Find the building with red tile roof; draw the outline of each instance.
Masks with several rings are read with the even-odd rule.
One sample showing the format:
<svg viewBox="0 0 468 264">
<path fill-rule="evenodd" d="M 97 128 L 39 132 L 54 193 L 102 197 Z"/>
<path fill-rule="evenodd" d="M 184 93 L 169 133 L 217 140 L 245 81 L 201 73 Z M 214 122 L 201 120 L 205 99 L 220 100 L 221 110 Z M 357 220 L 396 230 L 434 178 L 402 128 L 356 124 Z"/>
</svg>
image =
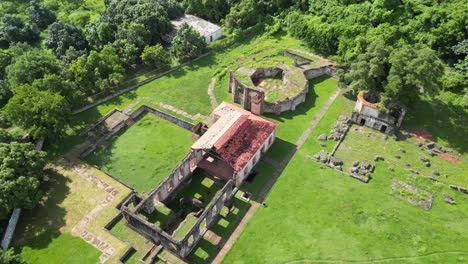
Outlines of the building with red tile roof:
<svg viewBox="0 0 468 264">
<path fill-rule="evenodd" d="M 213 176 L 225 179 L 234 179 L 238 187 L 250 173 L 255 165 L 267 151 L 274 142 L 276 129 L 276 123 L 231 104 L 223 103 L 214 110 L 213 115 L 215 122 L 193 145 L 191 149 L 198 150 L 202 150 L 207 153 L 206 158 L 198 165 Z"/>
</svg>

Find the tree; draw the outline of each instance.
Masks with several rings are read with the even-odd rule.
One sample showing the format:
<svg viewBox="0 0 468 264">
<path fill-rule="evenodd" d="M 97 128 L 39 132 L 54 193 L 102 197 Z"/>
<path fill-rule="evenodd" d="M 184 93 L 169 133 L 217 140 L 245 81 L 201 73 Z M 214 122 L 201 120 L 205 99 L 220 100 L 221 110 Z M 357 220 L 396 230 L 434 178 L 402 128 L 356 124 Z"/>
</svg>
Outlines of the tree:
<svg viewBox="0 0 468 264">
<path fill-rule="evenodd" d="M 88 44 L 82 31 L 78 28 L 72 25 L 61 22 L 54 22 L 49 28 L 49 33 L 45 41 L 45 46 L 53 50 L 56 56 L 60 56 L 65 55 L 66 51 L 71 47 L 73 47 L 77 50 L 84 50 L 88 48 Z"/>
<path fill-rule="evenodd" d="M 77 89 L 75 85 L 61 76 L 54 74 L 47 74 L 41 79 L 37 79 L 32 83 L 32 87 L 40 91 L 49 91 L 54 93 L 58 93 L 63 96 L 68 103 L 73 104 L 79 103 L 83 96 L 83 92 Z"/>
<path fill-rule="evenodd" d="M 123 79 L 124 70 L 115 49 L 111 45 L 107 45 L 99 52 L 92 50 L 88 56 L 83 56 L 71 62 L 67 70 L 67 74 L 71 81 L 72 81 L 87 95 L 91 95 L 95 93 L 104 91 L 117 84 Z"/>
<path fill-rule="evenodd" d="M 144 27 L 150 34 L 150 41 L 144 44 L 154 44 L 160 42 L 163 35 L 171 31 L 170 19 L 184 13 L 177 1 L 171 0 L 163 0 L 159 1 L 149 0 L 111 0 L 106 3 L 106 8 L 103 13 L 86 28 L 86 35 L 89 42 L 95 47 L 100 48 L 107 44 L 112 43 L 119 38 L 115 33 L 120 29 L 125 28 L 127 24 L 133 24 Z M 131 38 L 139 38 L 138 33 Z M 142 31 L 138 29 L 140 33 Z M 134 43 L 130 44 L 138 45 Z"/>
<path fill-rule="evenodd" d="M 0 79 L 4 79 L 6 75 L 6 69 L 11 63 L 13 58 L 13 54 L 10 50 L 6 50 L 0 49 Z"/>
<path fill-rule="evenodd" d="M 62 136 L 66 128 L 66 122 L 70 112 L 70 107 L 64 97 L 57 93 L 49 91 L 40 91 L 28 84 L 25 84 L 14 89 L 14 94 L 7 104 L 4 108 L 4 112 L 7 117 L 12 123 L 21 127 L 29 131 L 34 138 L 53 138 Z"/>
<path fill-rule="evenodd" d="M 141 53 L 141 58 L 143 62 L 147 67 L 151 67 L 157 69 L 167 68 L 170 63 L 170 57 L 168 52 L 164 50 L 164 48 L 159 44 L 157 44 L 153 46 L 146 46 L 144 49 L 142 55 Z"/>
<path fill-rule="evenodd" d="M 43 50 L 33 49 L 34 50 L 27 51 L 15 59 L 15 62 L 7 68 L 7 77 L 10 84 L 12 88 L 22 84 L 31 83 L 36 79 L 43 78 L 44 75 L 49 74 L 55 74 L 60 72 L 59 61 L 51 54 Z"/>
<path fill-rule="evenodd" d="M 224 18 L 228 14 L 231 7 L 233 1 L 225 0 L 184 0 L 183 5 L 187 12 L 202 17 L 211 21 L 217 22 Z"/>
<path fill-rule="evenodd" d="M 387 84 L 384 91 L 391 97 L 396 97 L 405 102 L 413 101 L 417 96 L 418 92 L 433 93 L 437 91 L 440 84 L 440 79 L 444 72 L 444 66 L 434 51 L 427 47 L 415 47 L 405 44 L 398 48 L 393 50 L 389 57 L 389 62 L 391 66 L 387 80 Z"/>
<path fill-rule="evenodd" d="M 120 27 L 116 35 L 116 39 L 113 45 L 116 49 L 118 53 L 124 64 L 129 66 L 140 63 L 140 58 L 141 52 L 146 45 L 151 42 L 151 33 L 141 24 L 127 23 Z"/>
<path fill-rule="evenodd" d="M 39 32 L 25 24 L 23 20 L 18 16 L 7 14 L 2 17 L 2 24 L 0 27 L 0 38 L 11 45 L 15 43 L 22 42 L 33 43 L 39 40 Z"/>
<path fill-rule="evenodd" d="M 37 151 L 33 145 L 29 143 L 24 143 L 13 142 L 9 143 L 0 143 L 0 202 L 0 219 L 4 219 L 13 208 L 33 208 L 41 196 L 39 189 L 40 184 L 43 178 L 43 169 L 46 164 L 46 153 L 42 151 Z"/>
<path fill-rule="evenodd" d="M 30 22 L 36 25 L 39 29 L 43 30 L 45 29 L 56 20 L 56 16 L 55 15 L 48 7 L 41 4 L 40 3 L 40 2 L 36 0 L 32 0 L 30 4 L 26 9 L 25 11 L 29 18 Z"/>
<path fill-rule="evenodd" d="M 245 29 L 258 23 L 260 19 L 264 14 L 260 7 L 258 5 L 258 1 L 244 0 L 232 7 L 229 13 L 225 19 L 225 23 L 229 31 L 233 31 L 236 29 Z"/>
<path fill-rule="evenodd" d="M 12 95 L 10 87 L 7 81 L 3 80 L 0 80 L 0 109 L 6 104 L 11 97 Z"/>
<path fill-rule="evenodd" d="M 192 27 L 187 24 L 183 24 L 177 33 L 173 40 L 172 45 L 171 51 L 174 56 L 180 61 L 187 61 L 194 58 L 199 57 L 203 53 L 206 48 L 206 43 L 203 37 L 196 31 Z"/>
<path fill-rule="evenodd" d="M 4 251 L 0 250 L 0 264 L 21 264 L 25 263 L 21 258 L 21 256 L 14 253 L 13 249 L 8 249 L 10 250 Z"/>
<path fill-rule="evenodd" d="M 389 66 L 388 58 L 391 50 L 385 43 L 383 40 L 377 39 L 369 45 L 365 53 L 358 55 L 357 59 L 350 64 L 350 72 L 345 75 L 345 80 L 350 83 L 350 87 L 356 92 L 360 90 L 366 90 L 383 91 L 386 83 L 386 79 L 388 75 L 390 64 Z"/>
</svg>

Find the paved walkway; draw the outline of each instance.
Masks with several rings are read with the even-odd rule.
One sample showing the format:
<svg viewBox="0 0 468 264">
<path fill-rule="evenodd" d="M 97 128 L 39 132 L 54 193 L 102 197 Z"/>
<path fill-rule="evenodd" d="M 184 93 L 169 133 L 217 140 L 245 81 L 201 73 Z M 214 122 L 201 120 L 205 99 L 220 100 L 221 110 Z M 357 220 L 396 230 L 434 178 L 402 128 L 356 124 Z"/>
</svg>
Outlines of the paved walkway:
<svg viewBox="0 0 468 264">
<path fill-rule="evenodd" d="M 295 144 L 294 148 L 291 150 L 279 165 L 275 163 L 273 163 L 276 170 L 272 176 L 260 192 L 256 200 L 249 209 L 246 214 L 241 221 L 217 255 L 212 263 L 217 264 L 221 262 L 231 247 L 234 242 L 238 237 L 245 227 L 245 226 L 250 219 L 258 208 L 260 204 L 265 198 L 285 168 L 296 152 L 304 143 L 318 123 L 322 118 L 335 100 L 341 93 L 341 90 L 338 90 L 329 98 L 325 104 L 321 109 L 315 116 L 308 126 L 303 132 Z M 272 161 L 267 159 L 267 163 Z"/>
</svg>

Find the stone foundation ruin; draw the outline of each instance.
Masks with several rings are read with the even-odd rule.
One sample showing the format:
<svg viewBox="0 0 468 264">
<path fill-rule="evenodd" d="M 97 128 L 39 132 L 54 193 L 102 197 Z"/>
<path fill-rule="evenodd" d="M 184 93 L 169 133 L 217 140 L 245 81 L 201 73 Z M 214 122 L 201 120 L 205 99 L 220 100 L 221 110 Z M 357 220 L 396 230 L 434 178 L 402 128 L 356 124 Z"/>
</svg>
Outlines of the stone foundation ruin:
<svg viewBox="0 0 468 264">
<path fill-rule="evenodd" d="M 366 126 L 380 131 L 389 135 L 394 135 L 400 127 L 406 113 L 406 107 L 394 100 L 388 100 L 381 102 L 380 96 L 373 92 L 365 91 L 361 91 L 358 95 L 357 99 L 351 118 L 352 121 L 357 124 Z"/>
<path fill-rule="evenodd" d="M 154 243 L 161 246 L 184 260 L 212 225 L 218 220 L 222 210 L 230 211 L 232 207 L 231 199 L 262 157 L 272 145 L 275 138 L 276 124 L 270 121 L 235 106 L 224 103 L 214 110 L 212 117 L 215 121 L 211 126 L 204 124 L 199 124 L 193 127 L 196 141 L 182 161 L 173 169 L 169 176 L 163 179 L 145 198 L 135 193 L 123 203 L 120 210 L 128 226 Z M 219 187 L 217 191 L 211 195 L 202 195 L 198 197 L 179 197 L 185 194 L 184 190 L 191 187 L 196 173 L 203 173 L 203 179 L 207 178 Z M 163 212 L 170 212 L 164 223 L 150 220 L 153 215 L 163 214 Z M 184 225 L 190 225 L 186 232 L 180 233 Z M 190 208 L 188 213 L 185 207 Z"/>
<path fill-rule="evenodd" d="M 309 92 L 309 80 L 313 79 L 325 74 L 336 77 L 336 71 L 333 65 L 328 65 L 317 68 L 301 67 L 305 64 L 312 62 L 312 60 L 286 50 L 284 56 L 294 59 L 294 66 L 290 67 L 285 65 L 280 65 L 270 68 L 249 69 L 242 67 L 235 71 L 230 72 L 228 89 L 232 96 L 233 102 L 238 103 L 246 110 L 249 110 L 256 115 L 260 115 L 264 113 L 271 113 L 280 114 L 283 112 L 295 110 L 298 105 L 305 102 L 307 93 Z M 265 78 L 282 79 L 282 85 L 271 85 L 266 87 L 262 84 Z M 274 97 L 274 100 L 269 100 L 269 96 Z M 297 64 L 298 60 L 301 64 Z"/>
</svg>

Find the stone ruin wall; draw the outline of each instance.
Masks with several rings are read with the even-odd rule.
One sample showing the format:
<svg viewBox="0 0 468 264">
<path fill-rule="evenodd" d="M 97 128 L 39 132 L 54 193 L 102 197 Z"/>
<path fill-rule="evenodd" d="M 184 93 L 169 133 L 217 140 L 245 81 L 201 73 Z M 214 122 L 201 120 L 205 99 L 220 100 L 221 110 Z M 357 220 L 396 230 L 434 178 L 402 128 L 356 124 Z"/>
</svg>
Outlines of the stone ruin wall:
<svg viewBox="0 0 468 264">
<path fill-rule="evenodd" d="M 382 127 L 386 126 L 385 134 L 392 135 L 396 132 L 396 129 L 393 123 L 389 123 L 384 120 L 377 118 L 373 116 L 369 116 L 364 114 L 361 114 L 357 112 L 353 112 L 351 116 L 351 119 L 354 123 L 361 124 L 361 120 L 365 120 L 365 126 L 381 131 Z"/>
<path fill-rule="evenodd" d="M 275 102 L 276 103 L 265 102 L 264 111 L 264 112 L 269 113 L 274 113 L 278 115 L 284 112 L 289 111 L 294 111 L 298 105 L 299 105 L 305 102 L 308 91 L 308 83 L 307 83 L 306 87 L 301 93 L 296 96 L 292 98 L 288 98 Z"/>
<path fill-rule="evenodd" d="M 154 196 L 147 198 L 146 200 L 140 201 L 139 205 L 132 211 L 126 206 L 130 203 L 137 203 L 140 198 L 135 195 L 128 200 L 127 205 L 122 206 L 121 211 L 128 224 L 139 233 L 155 243 L 160 243 L 163 247 L 184 258 L 191 252 L 205 233 L 217 220 L 223 207 L 224 206 L 229 203 L 236 190 L 234 182 L 229 180 L 206 208 L 197 220 L 196 222 L 182 239 L 178 240 L 174 238 L 162 229 L 147 221 L 142 217 L 137 214 L 142 210 L 148 213 L 149 205 L 154 203 Z M 152 210 L 154 212 L 154 204 Z"/>
<path fill-rule="evenodd" d="M 181 250 L 179 253 L 180 256 L 185 257 L 193 250 L 199 241 L 210 227 L 217 221 L 221 211 L 224 206 L 230 203 L 233 196 L 236 191 L 235 185 L 233 181 L 229 180 L 222 189 L 210 203 L 194 225 L 180 241 L 181 246 Z"/>
<path fill-rule="evenodd" d="M 406 108 L 400 106 L 401 113 L 399 117 L 395 117 L 390 114 L 375 107 L 370 106 L 360 100 L 358 96 L 351 118 L 352 122 L 359 124 L 363 124 L 368 127 L 378 130 L 386 134 L 391 135 L 395 134 L 400 126 L 406 113 Z"/>
<path fill-rule="evenodd" d="M 133 119 L 136 119 L 144 113 L 147 112 L 166 120 L 178 126 L 187 130 L 192 131 L 194 125 L 188 122 L 174 116 L 158 110 L 146 105 L 142 105 L 130 115 Z"/>
<path fill-rule="evenodd" d="M 184 258 L 190 253 L 204 234 L 216 221 L 223 206 L 229 202 L 236 190 L 235 185 L 233 180 L 229 180 L 222 189 L 210 203 L 194 225 L 181 240 L 177 240 L 160 228 L 147 221 L 142 217 L 138 215 L 141 211 L 148 213 L 153 213 L 155 209 L 155 203 L 168 201 L 174 197 L 178 192 L 182 188 L 186 185 L 187 180 L 195 169 L 204 156 L 201 150 L 191 150 L 177 166 L 173 170 L 168 177 L 161 181 L 157 187 L 144 199 L 135 194 L 128 199 L 121 208 L 121 211 L 128 224 L 135 230 L 155 243 L 159 243 L 167 249 Z M 127 207 L 131 202 L 135 207 L 134 211 Z"/>
<path fill-rule="evenodd" d="M 278 101 L 274 103 L 265 102 L 265 106 L 264 111 L 270 113 L 280 114 L 287 111 L 294 111 L 297 106 L 305 102 L 307 95 L 309 91 L 309 80 L 319 77 L 323 75 L 328 75 L 332 77 L 336 78 L 336 71 L 329 66 L 322 66 L 322 67 L 315 69 L 306 70 L 304 73 L 305 78 L 308 80 L 302 92 L 296 96 L 292 98 L 288 98 Z"/>
<path fill-rule="evenodd" d="M 311 69 L 304 71 L 304 74 L 307 80 L 310 80 L 319 77 L 323 75 L 328 75 L 334 78 L 337 78 L 336 73 L 336 71 L 332 66 L 328 65 L 326 66 L 322 66 L 319 68 Z"/>
<path fill-rule="evenodd" d="M 148 197 L 139 204 L 136 208 L 138 212 L 142 209 L 148 213 L 152 213 L 155 209 L 154 205 L 155 201 L 164 203 L 166 201 L 171 199 L 177 192 L 177 191 L 185 181 L 185 180 L 191 176 L 193 171 L 197 168 L 198 163 L 205 157 L 200 150 L 191 150 L 183 159 L 172 171 L 166 178 L 162 180 L 154 190 L 149 193 Z"/>
<path fill-rule="evenodd" d="M 147 112 L 157 116 L 178 126 L 184 129 L 188 130 L 192 132 L 194 125 L 181 119 L 153 108 L 146 105 L 142 105 L 136 110 L 132 113 L 124 120 L 123 120 L 104 135 L 95 141 L 93 144 L 80 154 L 80 158 L 84 158 L 96 150 L 97 147 L 103 144 L 113 136 L 122 130 L 128 128 L 133 125 L 138 118 L 142 115 Z M 92 130 L 96 128 L 103 123 L 115 113 L 121 111 L 117 109 L 114 109 L 100 119 L 97 123 L 86 129 L 80 133 L 80 136 L 84 136 Z"/>
<path fill-rule="evenodd" d="M 323 75 L 328 75 L 336 79 L 336 71 L 330 64 L 319 68 L 304 70 L 304 75 L 307 80 L 304 90 L 293 98 L 288 98 L 272 103 L 264 101 L 264 91 L 247 86 L 238 80 L 237 80 L 233 71 L 230 72 L 229 85 L 229 91 L 232 95 L 233 102 L 240 104 L 245 110 L 251 110 L 252 106 L 252 101 L 249 92 L 254 92 L 257 94 L 262 93 L 263 97 L 255 102 L 257 104 L 262 104 L 264 107 L 255 107 L 255 109 L 260 108 L 261 110 L 260 114 L 264 113 L 262 112 L 280 114 L 287 111 L 294 111 L 297 106 L 305 102 L 309 88 L 309 80 L 319 77 Z M 252 76 L 255 78 L 260 78 L 266 76 L 273 76 L 278 74 L 283 70 L 279 68 L 269 68 L 267 69 L 261 68 L 256 71 L 256 75 Z M 295 60 L 311 62 L 312 60 L 285 50 L 284 55 Z"/>
</svg>

